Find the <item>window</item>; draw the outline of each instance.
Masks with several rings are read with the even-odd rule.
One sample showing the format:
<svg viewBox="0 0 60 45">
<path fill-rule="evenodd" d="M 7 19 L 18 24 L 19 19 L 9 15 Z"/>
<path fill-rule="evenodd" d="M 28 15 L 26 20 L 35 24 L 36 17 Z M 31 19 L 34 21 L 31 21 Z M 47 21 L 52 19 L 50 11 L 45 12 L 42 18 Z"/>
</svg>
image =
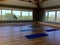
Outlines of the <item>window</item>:
<svg viewBox="0 0 60 45">
<path fill-rule="evenodd" d="M 22 11 L 22 20 L 33 20 L 32 12 L 28 11 Z"/>
<path fill-rule="evenodd" d="M 33 20 L 33 15 L 32 14 L 34 13 L 30 12 L 29 13 L 28 18 L 30 19 L 28 20 Z"/>
<path fill-rule="evenodd" d="M 21 18 L 21 11 L 17 11 L 13 10 L 12 16 L 12 20 L 20 20 Z"/>
<path fill-rule="evenodd" d="M 14 10 L 6 9 L 8 10 L 4 9 L 0 9 L 0 20 L 6 20 L 4 21 L 8 20 L 6 21 L 13 20 L 33 20 L 33 14 L 32 13 L 34 12 L 27 10 L 26 11 L 20 10 Z"/>
<path fill-rule="evenodd" d="M 0 11 L 0 21 L 1 19 L 1 9 Z"/>
<path fill-rule="evenodd" d="M 56 22 L 56 11 L 45 11 L 45 14 L 44 21 L 55 22 Z"/>
<path fill-rule="evenodd" d="M 56 21 L 59 22 L 60 22 L 60 11 L 57 11 L 57 16 Z"/>
<path fill-rule="evenodd" d="M 49 20 L 48 19 L 48 12 L 45 12 L 45 21 Z"/>
<path fill-rule="evenodd" d="M 55 11 L 53 11 L 49 12 L 48 22 L 49 21 L 55 22 Z"/>
<path fill-rule="evenodd" d="M 11 14 L 12 16 L 11 11 L 11 10 L 2 10 L 2 20 L 11 20 Z"/>
<path fill-rule="evenodd" d="M 28 11 L 22 11 L 22 20 L 28 20 Z"/>
</svg>

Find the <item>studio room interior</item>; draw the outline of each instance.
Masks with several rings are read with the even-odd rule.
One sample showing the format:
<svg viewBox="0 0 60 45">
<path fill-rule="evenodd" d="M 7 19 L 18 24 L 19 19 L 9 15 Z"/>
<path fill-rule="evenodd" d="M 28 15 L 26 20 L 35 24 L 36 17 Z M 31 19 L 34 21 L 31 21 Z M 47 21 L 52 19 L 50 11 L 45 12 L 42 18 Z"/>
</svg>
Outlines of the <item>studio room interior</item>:
<svg viewBox="0 0 60 45">
<path fill-rule="evenodd" d="M 0 45 L 60 45 L 60 0 L 0 0 Z"/>
</svg>

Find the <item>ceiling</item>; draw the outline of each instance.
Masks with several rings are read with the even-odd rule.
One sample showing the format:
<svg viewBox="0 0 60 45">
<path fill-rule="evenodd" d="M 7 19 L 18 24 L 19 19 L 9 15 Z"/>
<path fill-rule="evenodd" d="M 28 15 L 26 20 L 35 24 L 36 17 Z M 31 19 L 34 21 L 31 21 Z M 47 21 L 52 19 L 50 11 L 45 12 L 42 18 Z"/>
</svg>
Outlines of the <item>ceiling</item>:
<svg viewBox="0 0 60 45">
<path fill-rule="evenodd" d="M 0 2 L 0 4 L 13 5 L 19 6 L 30 7 L 35 7 L 35 5 L 31 3 L 23 1 L 17 0 L 8 0 Z M 58 5 L 60 5 L 60 0 L 47 0 L 49 1 L 44 1 L 46 2 L 42 3 L 42 7 L 48 7 Z"/>
<path fill-rule="evenodd" d="M 56 6 L 60 5 L 60 0 L 49 0 L 45 2 L 42 4 L 42 7 L 47 7 Z"/>
<path fill-rule="evenodd" d="M 31 3 L 22 1 L 16 0 L 8 0 L 0 2 L 0 4 L 4 4 L 11 5 L 21 6 L 30 7 L 35 7 L 35 5 Z"/>
</svg>

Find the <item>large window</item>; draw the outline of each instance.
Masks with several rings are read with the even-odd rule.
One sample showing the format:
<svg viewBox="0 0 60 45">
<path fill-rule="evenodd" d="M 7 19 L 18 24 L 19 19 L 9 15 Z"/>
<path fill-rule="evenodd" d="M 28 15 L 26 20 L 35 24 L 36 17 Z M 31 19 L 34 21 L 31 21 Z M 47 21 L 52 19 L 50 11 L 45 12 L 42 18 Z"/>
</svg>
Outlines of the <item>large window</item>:
<svg viewBox="0 0 60 45">
<path fill-rule="evenodd" d="M 60 11 L 57 11 L 57 15 L 56 19 L 57 17 L 56 21 L 59 22 L 60 22 Z"/>
<path fill-rule="evenodd" d="M 22 11 L 22 20 L 33 20 L 32 12 L 30 11 Z"/>
<path fill-rule="evenodd" d="M 29 15 L 29 20 L 33 20 L 33 15 L 31 14 L 33 14 L 30 10 L 28 17 Z"/>
<path fill-rule="evenodd" d="M 33 20 L 33 12 L 28 10 L 25 11 L 21 10 L 12 10 L 0 9 L 0 20 Z"/>
<path fill-rule="evenodd" d="M 28 11 L 22 11 L 22 20 L 28 20 L 29 19 L 28 16 Z"/>
<path fill-rule="evenodd" d="M 1 9 L 0 11 L 0 21 L 1 19 Z"/>
<path fill-rule="evenodd" d="M 48 21 L 52 21 L 55 22 L 55 11 L 53 11 L 49 12 L 49 14 Z"/>
<path fill-rule="evenodd" d="M 19 15 L 21 15 L 21 11 L 17 11 L 13 10 L 12 17 L 13 20 L 20 20 L 21 16 Z"/>
<path fill-rule="evenodd" d="M 55 22 L 60 22 L 60 11 L 45 11 L 45 14 L 44 21 Z"/>
<path fill-rule="evenodd" d="M 2 20 L 11 20 L 11 10 L 2 10 Z"/>
<path fill-rule="evenodd" d="M 45 12 L 45 21 L 49 20 L 48 19 L 48 12 Z"/>
</svg>

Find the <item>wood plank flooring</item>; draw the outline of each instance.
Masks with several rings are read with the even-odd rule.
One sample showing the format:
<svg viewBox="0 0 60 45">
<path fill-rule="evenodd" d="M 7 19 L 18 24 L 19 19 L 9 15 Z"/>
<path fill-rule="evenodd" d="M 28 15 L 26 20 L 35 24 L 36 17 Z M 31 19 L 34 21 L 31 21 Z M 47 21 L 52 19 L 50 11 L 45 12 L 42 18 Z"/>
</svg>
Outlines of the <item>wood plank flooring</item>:
<svg viewBox="0 0 60 45">
<path fill-rule="evenodd" d="M 16 26 L 12 25 L 0 26 L 0 45 L 60 45 L 60 29 L 56 30 L 58 31 L 46 32 L 45 29 L 49 29 L 54 27 L 42 26 L 42 25 L 38 28 L 31 31 L 20 31 L 23 29 L 28 29 L 33 27 L 29 27 L 29 23 L 28 25 L 14 25 Z M 28 39 L 24 36 L 28 35 L 35 34 L 43 33 L 43 32 L 48 34 L 49 36 L 38 38 L 30 39 Z M 36 25 L 35 23 L 34 25 Z M 30 23 L 30 25 L 31 25 L 31 24 Z"/>
</svg>

